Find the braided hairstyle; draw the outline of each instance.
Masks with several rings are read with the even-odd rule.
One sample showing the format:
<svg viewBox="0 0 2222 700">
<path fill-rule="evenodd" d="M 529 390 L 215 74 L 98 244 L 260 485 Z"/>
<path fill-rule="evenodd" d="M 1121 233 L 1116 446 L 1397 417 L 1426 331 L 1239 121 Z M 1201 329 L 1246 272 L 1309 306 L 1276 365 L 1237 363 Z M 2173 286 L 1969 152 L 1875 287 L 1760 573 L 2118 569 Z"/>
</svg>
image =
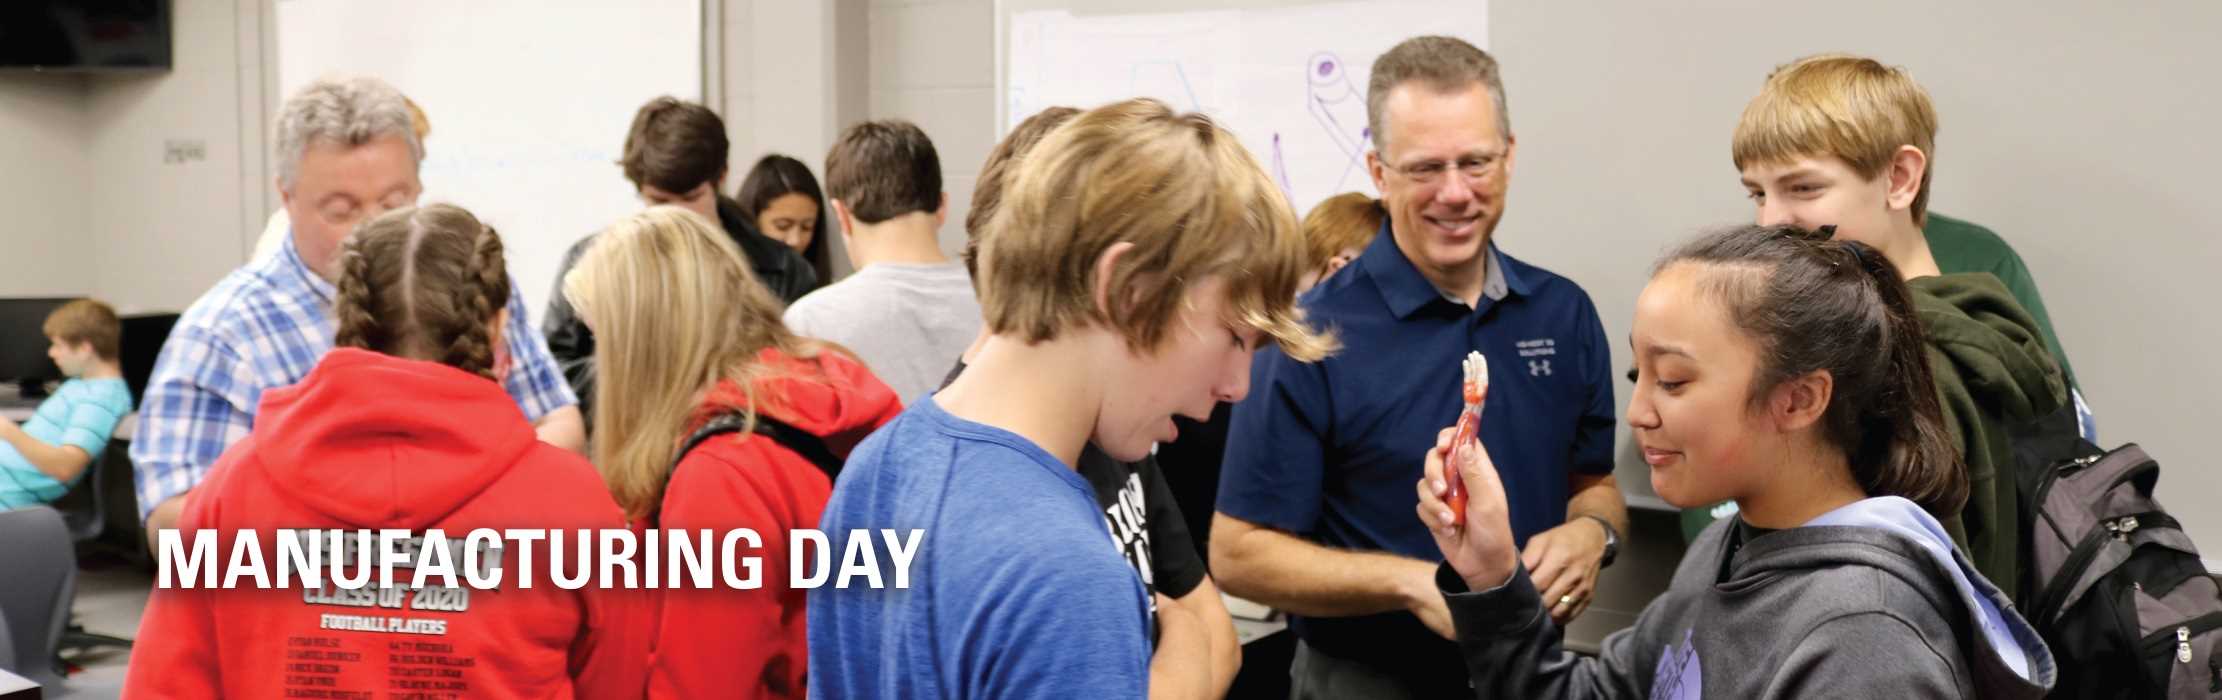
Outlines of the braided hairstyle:
<svg viewBox="0 0 2222 700">
<path fill-rule="evenodd" d="M 438 362 L 497 381 L 493 326 L 508 299 L 510 286 L 500 238 L 495 231 L 458 206 L 439 204 L 391 210 L 358 226 L 342 247 L 334 313 L 337 328 L 335 346 L 360 348 L 395 356 Z"/>
<path fill-rule="evenodd" d="M 1828 371 L 1835 385 L 1821 425 L 1826 439 L 1846 452 L 1854 479 L 1872 496 L 1903 496 L 1942 520 L 1958 514 L 1970 492 L 1959 448 L 1946 427 L 1927 355 L 1927 340 L 1910 291 L 1895 267 L 1878 251 L 1861 243 L 1833 237 L 1834 226 L 1812 231 L 1782 226 L 1746 226 L 1703 237 L 1667 256 L 1658 267 L 1694 263 L 1714 268 L 1703 289 L 1725 304 L 1731 320 L 1758 343 L 1761 368 L 1752 385 L 1751 402 L 1756 408 L 1776 386 L 1815 371 Z"/>
</svg>

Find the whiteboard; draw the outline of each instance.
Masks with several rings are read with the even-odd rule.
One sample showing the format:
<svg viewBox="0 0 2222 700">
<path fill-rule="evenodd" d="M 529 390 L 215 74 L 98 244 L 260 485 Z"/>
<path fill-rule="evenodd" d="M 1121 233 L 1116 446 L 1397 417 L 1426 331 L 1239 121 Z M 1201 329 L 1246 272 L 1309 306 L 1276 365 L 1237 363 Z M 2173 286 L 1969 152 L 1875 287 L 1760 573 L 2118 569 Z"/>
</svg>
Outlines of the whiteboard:
<svg viewBox="0 0 2222 700">
<path fill-rule="evenodd" d="M 1486 49 L 1488 3 L 1478 0 L 1400 0 L 1384 2 L 1343 2 L 1284 7 L 1143 14 L 1077 14 L 1068 10 L 1035 10 L 1010 14 L 1003 60 L 999 134 L 1043 108 L 1062 105 L 1086 108 L 1136 96 L 1156 97 L 1178 110 L 1203 112 L 1234 133 L 1287 194 L 1299 217 L 1318 201 L 1348 190 L 1377 196 L 1364 167 L 1364 155 L 1369 146 L 1364 92 L 1374 58 L 1408 37 L 1447 33 Z"/>
<path fill-rule="evenodd" d="M 629 0 L 623 3 L 537 0 L 283 0 L 276 5 L 279 101 L 312 80 L 329 75 L 366 74 L 388 81 L 420 105 L 433 125 L 420 173 L 426 190 L 420 203 L 448 202 L 468 209 L 502 233 L 512 277 L 521 288 L 535 325 L 544 312 L 562 255 L 571 243 L 642 207 L 616 162 L 635 110 L 659 94 L 699 101 L 702 89 L 701 0 Z"/>
</svg>

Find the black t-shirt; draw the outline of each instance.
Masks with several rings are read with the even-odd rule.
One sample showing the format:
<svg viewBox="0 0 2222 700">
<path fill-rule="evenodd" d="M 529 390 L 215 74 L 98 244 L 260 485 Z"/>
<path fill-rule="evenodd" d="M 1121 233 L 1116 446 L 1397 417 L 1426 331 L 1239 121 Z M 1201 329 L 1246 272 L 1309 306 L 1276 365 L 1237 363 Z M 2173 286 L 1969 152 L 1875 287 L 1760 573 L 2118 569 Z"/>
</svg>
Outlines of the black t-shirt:
<svg viewBox="0 0 2222 700">
<path fill-rule="evenodd" d="M 1117 546 L 1149 590 L 1178 600 L 1195 590 L 1209 573 L 1154 456 L 1130 463 L 1117 461 L 1091 444 L 1084 447 L 1077 466 L 1079 474 L 1091 483 Z M 961 361 L 944 379 L 944 388 L 966 368 Z"/>
<path fill-rule="evenodd" d="M 1179 510 L 1185 517 L 1189 534 L 1197 551 L 1208 552 L 1223 458 L 1225 451 L 1232 404 L 1222 402 L 1217 404 L 1208 421 L 1198 422 L 1181 415 L 1174 418 L 1180 436 L 1172 442 L 1160 445 L 1154 456 Z"/>
<path fill-rule="evenodd" d="M 1730 577 L 1731 564 L 1742 547 L 1749 542 L 1778 531 L 1753 526 L 1738 516 L 1729 533 L 1727 545 L 1723 550 L 1723 554 L 1716 577 L 1716 582 L 1726 582 Z"/>
</svg>

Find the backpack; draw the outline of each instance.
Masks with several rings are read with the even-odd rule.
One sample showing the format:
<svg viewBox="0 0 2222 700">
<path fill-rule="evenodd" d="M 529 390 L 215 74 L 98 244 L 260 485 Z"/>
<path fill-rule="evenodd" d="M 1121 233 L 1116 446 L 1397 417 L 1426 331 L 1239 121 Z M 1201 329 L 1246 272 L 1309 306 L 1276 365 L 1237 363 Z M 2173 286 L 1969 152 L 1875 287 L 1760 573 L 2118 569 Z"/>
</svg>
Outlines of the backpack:
<svg viewBox="0 0 2222 700">
<path fill-rule="evenodd" d="M 836 480 L 845 461 L 835 454 L 820 437 L 767 415 L 759 413 L 755 415 L 754 434 L 766 437 L 813 464 L 831 480 Z M 686 456 L 699 445 L 718 436 L 741 432 L 747 423 L 747 417 L 739 413 L 726 413 L 713 418 L 691 434 L 674 454 L 673 461 L 665 476 L 666 485 Z M 657 512 L 650 514 L 651 527 L 660 523 L 660 502 Z"/>
<path fill-rule="evenodd" d="M 2027 431 L 2016 441 L 2018 498 L 2027 536 L 2022 545 L 2023 578 L 2021 608 L 2052 651 L 2059 673 L 2052 698 L 2222 698 L 2222 595 L 2222 588 L 2208 571 L 2189 537 L 2154 497 L 2160 466 L 2135 443 L 2106 452 L 2076 437 L 2071 423 L 2066 430 Z"/>
</svg>

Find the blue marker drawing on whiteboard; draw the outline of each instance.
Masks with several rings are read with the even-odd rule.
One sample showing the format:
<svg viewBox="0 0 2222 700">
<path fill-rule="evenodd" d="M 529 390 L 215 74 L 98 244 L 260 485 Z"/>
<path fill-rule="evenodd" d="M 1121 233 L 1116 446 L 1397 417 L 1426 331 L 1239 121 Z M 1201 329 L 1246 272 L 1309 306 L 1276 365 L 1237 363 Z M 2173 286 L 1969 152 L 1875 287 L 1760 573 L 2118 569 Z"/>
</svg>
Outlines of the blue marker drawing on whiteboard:
<svg viewBox="0 0 2222 700">
<path fill-rule="evenodd" d="M 1157 96 L 1168 102 L 1178 101 L 1173 95 L 1185 96 L 1187 111 L 1206 112 L 1195 92 L 1186 69 L 1180 62 L 1167 60 L 1140 63 L 1133 66 L 1130 73 L 1130 93 L 1136 96 Z M 1173 89 L 1177 83 L 1177 94 Z"/>
</svg>

